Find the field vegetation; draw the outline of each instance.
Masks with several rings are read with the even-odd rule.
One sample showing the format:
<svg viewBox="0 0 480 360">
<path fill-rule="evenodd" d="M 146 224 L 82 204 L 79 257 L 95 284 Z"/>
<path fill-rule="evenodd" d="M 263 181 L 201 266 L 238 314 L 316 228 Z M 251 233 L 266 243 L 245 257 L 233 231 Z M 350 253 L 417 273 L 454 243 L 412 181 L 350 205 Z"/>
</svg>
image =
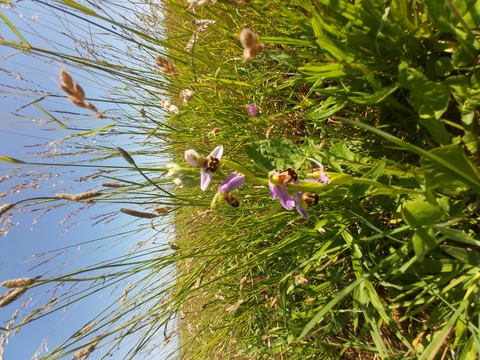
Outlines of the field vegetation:
<svg viewBox="0 0 480 360">
<path fill-rule="evenodd" d="M 108 46 L 102 49 L 108 56 L 72 56 L 30 44 L 4 14 L 2 18 L 18 38 L 0 40 L 2 45 L 59 62 L 59 94 L 85 116 L 103 121 L 100 127 L 79 131 L 57 141 L 61 144 L 89 147 L 94 155 L 86 163 L 101 171 L 104 159 L 121 158 L 124 166 L 90 179 L 99 190 L 77 194 L 53 194 L 41 199 L 7 201 L 0 209 L 3 220 L 16 216 L 16 211 L 62 204 L 109 205 L 115 215 L 129 216 L 145 224 L 138 230 L 173 235 L 165 243 L 136 248 L 121 257 L 53 277 L 23 279 L 21 283 L 3 282 L 7 289 L 0 297 L 0 307 L 17 300 L 32 288 L 82 281 L 83 292 L 65 290 L 57 300 L 30 311 L 24 311 L 2 324 L 3 340 L 38 318 L 93 295 L 97 286 L 114 286 L 121 279 L 133 279 L 112 308 L 41 357 L 49 360 L 64 356 L 105 358 L 128 346 L 127 358 L 148 358 L 148 352 L 179 335 L 178 352 L 172 350 L 171 357 L 193 359 L 473 359 L 479 356 L 480 342 L 478 296 L 480 276 L 479 200 L 480 4 L 477 0 L 307 1 L 175 0 L 137 5 L 133 21 L 118 2 L 76 2 L 66 0 L 43 3 L 50 11 L 73 14 L 77 22 L 95 24 L 128 44 L 129 51 L 115 54 Z M 114 113 L 88 97 L 69 68 L 89 69 L 98 76 L 114 77 L 124 84 L 110 101 L 123 105 Z M 130 148 L 114 144 L 117 136 L 131 136 L 134 142 Z M 67 126 L 61 116 L 48 110 L 50 125 Z M 6 153 L 2 159 L 16 167 L 29 164 Z M 158 153 L 168 154 L 168 164 L 154 163 Z M 108 137 L 113 145 L 91 143 L 100 137 Z M 72 167 L 82 165 L 64 154 Z"/>
</svg>

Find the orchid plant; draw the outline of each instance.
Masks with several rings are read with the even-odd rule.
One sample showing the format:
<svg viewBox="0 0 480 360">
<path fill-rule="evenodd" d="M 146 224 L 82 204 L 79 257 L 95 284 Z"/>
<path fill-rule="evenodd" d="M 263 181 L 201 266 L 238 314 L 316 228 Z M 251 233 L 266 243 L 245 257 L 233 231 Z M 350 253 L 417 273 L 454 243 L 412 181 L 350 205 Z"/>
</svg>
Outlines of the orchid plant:
<svg viewBox="0 0 480 360">
<path fill-rule="evenodd" d="M 269 191 L 272 200 L 278 199 L 283 208 L 289 211 L 295 208 L 300 215 L 304 218 L 308 218 L 308 208 L 317 205 L 319 200 L 319 195 L 314 192 L 308 191 L 311 187 L 310 183 L 328 184 L 329 178 L 325 171 L 322 163 L 315 159 L 307 158 L 317 166 L 311 173 L 312 178 L 306 178 L 302 185 L 295 170 L 289 168 L 285 170 L 273 169 L 268 175 L 268 181 L 256 177 L 241 165 L 232 162 L 225 159 L 221 160 L 223 155 L 223 146 L 219 145 L 207 156 L 202 156 L 193 149 L 185 150 L 185 160 L 190 164 L 196 167 L 200 167 L 200 188 L 205 191 L 211 182 L 213 175 L 220 167 L 222 163 L 235 169 L 224 180 L 219 186 L 217 192 L 211 202 L 211 207 L 214 208 L 221 199 L 225 199 L 231 206 L 236 207 L 240 206 L 236 195 L 232 192 L 240 187 L 245 183 L 268 184 Z M 290 184 L 294 187 L 295 194 L 291 195 L 289 191 Z M 220 171 L 219 177 L 224 176 Z M 182 168 L 177 165 L 180 170 Z"/>
</svg>

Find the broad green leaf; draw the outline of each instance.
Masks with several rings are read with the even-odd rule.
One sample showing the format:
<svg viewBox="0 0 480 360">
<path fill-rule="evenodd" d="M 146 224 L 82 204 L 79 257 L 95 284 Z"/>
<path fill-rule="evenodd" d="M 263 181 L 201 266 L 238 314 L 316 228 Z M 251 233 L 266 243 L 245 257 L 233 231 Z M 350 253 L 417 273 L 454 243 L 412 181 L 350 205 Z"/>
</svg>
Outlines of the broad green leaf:
<svg viewBox="0 0 480 360">
<path fill-rule="evenodd" d="M 432 117 L 430 118 L 420 118 L 418 122 L 428 130 L 432 137 L 438 144 L 443 145 L 447 145 L 452 143 L 452 138 L 451 134 L 447 131 L 443 122 Z"/>
<path fill-rule="evenodd" d="M 456 191 L 460 188 L 464 188 L 468 184 L 456 174 L 444 168 L 444 166 L 431 158 L 425 157 L 421 159 L 421 167 L 425 172 L 425 182 L 427 187 L 431 190 L 438 188 L 447 191 Z M 476 169 L 465 154 L 463 150 L 459 145 L 455 144 L 436 148 L 430 151 L 430 153 L 453 165 L 461 172 L 477 182 L 480 182 L 480 177 Z"/>
<path fill-rule="evenodd" d="M 415 254 L 417 258 L 417 261 L 421 262 L 429 251 L 437 246 L 437 242 L 435 238 L 434 234 L 431 228 L 425 227 L 418 227 L 415 231 L 412 237 L 413 246 Z"/>
<path fill-rule="evenodd" d="M 450 0 L 446 1 L 430 0 L 425 0 L 430 17 L 434 25 L 442 32 L 453 33 L 456 26 L 460 24 L 465 27 L 472 29 L 476 28 L 480 22 L 480 7 L 477 0 Z"/>
<path fill-rule="evenodd" d="M 447 86 L 429 80 L 420 72 L 410 67 L 405 63 L 401 63 L 399 66 L 399 81 L 401 86 L 406 89 L 411 90 L 407 100 L 417 112 L 420 118 L 431 118 L 440 119 L 443 113 L 447 110 L 450 99 L 450 92 Z"/>
<path fill-rule="evenodd" d="M 444 213 L 437 207 L 423 200 L 412 200 L 404 203 L 402 211 L 402 217 L 407 224 L 414 228 L 419 228 L 423 226 L 433 225 L 441 219 Z"/>
<path fill-rule="evenodd" d="M 245 150 L 250 158 L 258 167 L 264 171 L 279 170 L 284 170 L 288 168 L 297 169 L 304 163 L 307 158 L 314 155 L 316 149 L 310 143 L 306 146 L 300 146 L 287 139 L 274 138 L 273 139 L 258 141 L 245 146 Z"/>
</svg>

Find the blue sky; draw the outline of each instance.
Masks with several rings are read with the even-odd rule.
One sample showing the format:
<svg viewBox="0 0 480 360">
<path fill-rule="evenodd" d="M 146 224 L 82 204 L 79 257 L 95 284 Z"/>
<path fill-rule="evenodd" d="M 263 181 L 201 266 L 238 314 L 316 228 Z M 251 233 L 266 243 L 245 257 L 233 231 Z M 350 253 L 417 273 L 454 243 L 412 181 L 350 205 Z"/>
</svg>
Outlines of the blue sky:
<svg viewBox="0 0 480 360">
<path fill-rule="evenodd" d="M 155 249 L 155 243 L 165 243 L 168 239 L 149 229 L 148 223 L 122 214 L 100 221 L 93 227 L 91 219 L 118 211 L 119 205 L 105 205 L 86 207 L 70 220 L 64 220 L 79 209 L 78 203 L 49 211 L 40 217 L 41 211 L 21 214 L 13 219 L 19 223 L 10 229 L 7 235 L 0 238 L 0 280 L 41 275 L 51 277 L 127 253 L 139 242 L 146 241 L 145 249 Z M 62 94 L 58 86 L 60 63 L 21 53 L 14 49 L 0 45 L 0 93 L 2 97 L 0 110 L 0 155 L 13 157 L 28 161 L 57 162 L 70 162 L 68 158 L 41 159 L 39 152 L 46 148 L 53 154 L 56 146 L 46 145 L 61 137 L 72 134 L 72 130 L 65 130 L 53 122 L 46 123 L 39 120 L 45 118 L 45 114 L 33 105 L 22 107 L 40 96 L 27 94 L 25 90 L 55 95 Z M 86 300 L 34 322 L 9 339 L 9 343 L 4 347 L 4 359 L 21 360 L 31 358 L 46 339 L 44 351 L 65 340 L 68 330 L 73 332 L 84 326 L 89 318 L 114 301 L 133 278 L 119 283 L 115 293 L 111 288 L 100 290 Z M 97 183 L 76 181 L 80 176 L 88 174 L 92 171 L 66 167 L 23 166 L 16 172 L 10 171 L 18 165 L 2 164 L 0 168 L 0 177 L 11 176 L 0 183 L 0 193 L 8 192 L 17 184 L 22 183 L 26 186 L 17 193 L 13 192 L 0 200 L 0 204 L 36 196 L 51 196 L 59 192 L 79 193 L 90 189 Z M 65 18 L 54 16 L 50 11 L 32 2 L 17 3 L 15 10 L 0 9 L 22 32 L 30 43 L 43 47 L 66 51 L 71 51 L 81 45 L 67 35 L 72 26 Z M 64 111 L 62 120 L 71 127 L 82 128 L 100 128 L 112 120 L 100 120 L 82 109 L 74 108 L 65 98 L 52 96 L 38 103 L 44 108 Z M 89 98 L 98 99 L 109 99 L 108 89 L 122 86 L 110 78 L 86 70 L 65 66 L 85 89 Z M 0 310 L 0 323 L 2 327 L 18 307 L 23 315 L 55 297 L 57 289 L 41 287 L 30 290 L 19 300 Z M 129 148 L 133 142 L 129 137 L 116 136 L 107 138 L 106 146 L 118 146 Z M 0 19 L 0 33 L 6 39 L 18 39 Z M 120 109 L 111 103 L 99 102 L 97 107 L 119 113 Z M 124 159 L 115 158 L 101 163 L 111 166 L 126 166 Z M 109 46 L 124 48 L 125 44 L 106 34 Z M 119 350 L 113 358 L 121 358 L 124 351 Z M 162 164 L 169 160 L 159 156 L 158 163 Z M 117 236 L 119 228 L 125 231 L 125 235 Z M 86 116 L 76 116 L 68 113 L 80 112 Z M 30 179 L 44 179 L 32 183 Z M 94 41 L 102 41 L 97 35 Z M 160 345 L 158 353 L 163 353 Z"/>
</svg>

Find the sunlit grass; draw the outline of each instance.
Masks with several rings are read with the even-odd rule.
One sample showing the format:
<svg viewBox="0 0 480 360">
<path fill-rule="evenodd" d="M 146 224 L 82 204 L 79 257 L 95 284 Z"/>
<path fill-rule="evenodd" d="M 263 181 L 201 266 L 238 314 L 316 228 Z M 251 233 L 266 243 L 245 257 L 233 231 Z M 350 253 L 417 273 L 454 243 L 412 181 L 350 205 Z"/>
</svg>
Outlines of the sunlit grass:
<svg viewBox="0 0 480 360">
<path fill-rule="evenodd" d="M 63 273 L 61 268 L 25 287 L 44 288 L 70 283 L 76 285 L 36 309 L 5 320 L 2 341 L 40 314 L 47 315 L 92 296 L 100 286 L 112 287 L 112 306 L 88 321 L 84 328 L 41 356 L 56 359 L 69 353 L 78 358 L 101 349 L 103 357 L 127 347 L 126 358 L 146 358 L 148 351 L 180 334 L 178 356 L 186 358 L 389 359 L 474 358 L 480 347 L 478 324 L 478 196 L 480 185 L 478 170 L 478 13 L 478 2 L 439 2 L 398 0 L 386 3 L 369 0 L 357 4 L 346 1 L 243 2 L 239 1 L 194 3 L 130 4 L 136 11 L 127 12 L 121 3 L 99 4 L 66 2 L 45 3 L 45 12 L 55 14 L 79 45 L 62 52 L 52 39 L 38 46 L 33 28 L 19 29 L 4 20 L 13 35 L 0 41 L 6 46 L 57 62 L 70 73 L 75 82 L 62 73 L 65 95 L 31 91 L 47 127 L 73 132 L 58 138 L 54 168 L 92 167 L 98 171 L 84 179 L 90 188 L 51 193 L 36 199 L 31 188 L 25 198 L 20 196 L 28 186 L 8 190 L 2 218 L 4 228 L 25 211 L 57 210 L 65 206 L 109 206 L 105 217 L 89 221 L 104 221 L 122 216 L 143 225 L 131 233 L 149 235 L 123 255 Z M 291 195 L 317 193 L 319 202 L 303 211 L 273 201 L 267 185 L 284 186 L 275 176 L 290 168 L 301 181 L 287 184 Z M 212 182 L 205 192 L 200 190 L 200 174 L 207 166 L 202 158 L 195 168 L 183 155 L 190 148 L 205 156 L 222 144 L 224 152 L 219 169 L 212 167 Z M 233 208 L 216 189 L 232 170 L 245 174 L 245 184 L 232 192 L 241 206 Z M 110 94 L 88 98 L 91 88 L 72 69 L 83 69 L 98 79 L 117 79 L 123 87 L 97 90 Z M 20 167 L 49 163 L 42 152 L 28 160 L 5 155 L 1 160 Z M 322 163 L 329 183 L 309 181 L 316 172 L 310 158 Z M 118 48 L 106 45 L 100 35 L 105 33 L 122 40 Z M 71 118 L 90 119 L 87 128 Z M 62 109 L 69 100 L 80 107 Z M 86 97 L 74 87 L 81 83 Z M 103 122 L 91 121 L 97 115 Z"/>
</svg>

